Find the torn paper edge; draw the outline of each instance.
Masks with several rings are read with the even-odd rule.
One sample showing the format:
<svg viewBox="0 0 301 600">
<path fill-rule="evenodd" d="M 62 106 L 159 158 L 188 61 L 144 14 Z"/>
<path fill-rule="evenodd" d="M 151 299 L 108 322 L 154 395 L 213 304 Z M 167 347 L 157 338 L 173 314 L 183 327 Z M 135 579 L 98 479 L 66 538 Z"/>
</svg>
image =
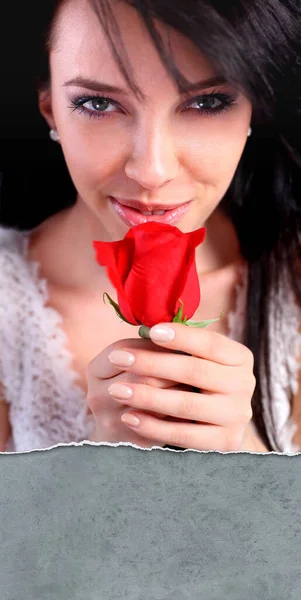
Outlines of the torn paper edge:
<svg viewBox="0 0 301 600">
<path fill-rule="evenodd" d="M 34 452 L 42 452 L 54 449 L 60 447 L 68 447 L 97 446 L 118 447 L 120 446 L 131 447 L 136 449 L 145 451 L 160 450 L 171 452 L 181 453 L 194 452 L 203 454 L 214 453 L 225 455 L 232 454 L 246 454 L 268 456 L 272 455 L 287 456 L 297 456 L 301 454 L 301 452 L 291 452 L 293 453 L 272 451 L 268 452 L 246 451 L 247 450 L 225 452 L 217 450 L 199 450 L 191 448 L 183 450 L 177 450 L 169 448 L 165 448 L 160 446 L 153 446 L 149 448 L 141 447 L 130 442 L 95 442 L 88 440 L 84 440 L 80 442 L 60 443 L 49 447 L 33 449 L 25 451 L 10 451 L 0 452 L 0 457 L 3 455 L 26 454 Z"/>
</svg>

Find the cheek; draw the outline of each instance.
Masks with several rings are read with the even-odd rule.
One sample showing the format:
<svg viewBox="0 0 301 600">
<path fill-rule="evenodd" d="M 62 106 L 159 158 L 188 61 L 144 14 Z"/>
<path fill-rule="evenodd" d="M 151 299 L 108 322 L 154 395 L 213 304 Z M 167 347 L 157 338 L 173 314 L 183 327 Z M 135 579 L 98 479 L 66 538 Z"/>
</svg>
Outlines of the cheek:
<svg viewBox="0 0 301 600">
<path fill-rule="evenodd" d="M 109 136 L 105 130 L 106 128 L 97 123 L 85 122 L 86 118 L 82 116 L 84 123 L 79 128 L 78 124 L 70 124 L 67 128 L 65 123 L 62 148 L 68 169 L 77 189 L 84 186 L 86 190 L 90 188 L 94 190 L 98 189 L 104 185 L 118 172 L 124 167 L 126 149 L 122 150 L 122 145 L 119 132 L 117 144 L 115 140 L 116 138 L 112 130 Z"/>
<path fill-rule="evenodd" d="M 186 169 L 190 171 L 193 178 L 201 184 L 207 184 L 216 188 L 223 193 L 230 185 L 244 150 L 247 139 L 246 135 L 252 112 L 252 105 L 245 97 L 238 97 L 236 106 L 217 116 L 195 116 L 188 117 L 186 123 L 182 123 L 178 132 L 182 140 L 185 140 L 185 144 L 182 148 L 182 163 L 186 162 Z"/>
<path fill-rule="evenodd" d="M 216 189 L 219 194 L 223 194 L 228 188 L 235 173 L 245 147 L 246 139 L 244 133 L 236 136 L 232 134 L 228 129 L 226 131 L 215 136 L 199 136 L 190 141 L 189 148 L 186 153 L 186 167 L 197 182 L 201 185 L 207 185 Z"/>
<path fill-rule="evenodd" d="M 195 136 L 188 141 L 186 153 L 192 169 L 196 172 L 198 171 L 211 174 L 209 176 L 217 177 L 220 175 L 226 175 L 231 172 L 234 172 L 238 164 L 244 149 L 246 141 L 244 133 L 241 135 L 235 135 L 227 128 L 223 133 L 221 130 L 218 134 L 204 135 Z"/>
</svg>

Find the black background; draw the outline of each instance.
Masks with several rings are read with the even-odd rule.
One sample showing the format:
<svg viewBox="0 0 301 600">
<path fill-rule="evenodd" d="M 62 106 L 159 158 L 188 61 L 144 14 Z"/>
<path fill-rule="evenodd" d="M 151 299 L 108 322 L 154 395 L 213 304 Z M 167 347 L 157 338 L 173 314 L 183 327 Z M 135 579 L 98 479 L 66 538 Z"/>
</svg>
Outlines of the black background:
<svg viewBox="0 0 301 600">
<path fill-rule="evenodd" d="M 37 0 L 10 2 L 1 0 L 0 5 L 0 171 L 1 175 L 0 220 L 1 224 L 24 229 L 30 229 L 52 214 L 74 201 L 75 192 L 64 161 L 60 145 L 51 141 L 49 137 L 49 128 L 39 112 L 36 81 L 41 69 L 43 41 L 43 34 L 51 16 L 54 4 L 54 0 Z"/>
</svg>

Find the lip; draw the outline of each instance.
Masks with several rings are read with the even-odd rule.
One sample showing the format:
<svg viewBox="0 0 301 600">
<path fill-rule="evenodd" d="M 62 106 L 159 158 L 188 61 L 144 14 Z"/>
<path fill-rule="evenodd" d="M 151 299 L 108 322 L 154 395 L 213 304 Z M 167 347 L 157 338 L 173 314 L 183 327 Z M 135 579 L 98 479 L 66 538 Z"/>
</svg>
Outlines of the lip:
<svg viewBox="0 0 301 600">
<path fill-rule="evenodd" d="M 189 208 L 191 201 L 184 203 L 166 211 L 163 215 L 154 215 L 146 216 L 142 214 L 136 209 L 120 203 L 116 198 L 110 196 L 109 198 L 114 211 L 125 224 L 130 227 L 142 224 L 151 221 L 173 225 L 180 221 Z M 154 210 L 161 210 L 158 208 L 154 208 Z"/>
<path fill-rule="evenodd" d="M 147 205 L 143 202 L 138 200 L 132 199 L 123 199 L 118 197 L 114 197 L 110 196 L 110 198 L 114 198 L 118 203 L 124 206 L 135 209 L 139 211 L 144 211 L 151 210 L 149 211 L 166 210 L 171 210 L 177 208 L 186 203 L 181 203 L 169 205 L 156 203 L 152 204 L 151 207 Z"/>
</svg>

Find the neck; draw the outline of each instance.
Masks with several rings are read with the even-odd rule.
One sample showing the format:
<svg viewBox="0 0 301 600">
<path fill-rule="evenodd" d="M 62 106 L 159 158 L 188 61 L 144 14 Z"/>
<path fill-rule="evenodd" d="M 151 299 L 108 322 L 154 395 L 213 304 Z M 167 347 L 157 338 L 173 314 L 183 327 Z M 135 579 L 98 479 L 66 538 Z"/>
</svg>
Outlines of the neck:
<svg viewBox="0 0 301 600">
<path fill-rule="evenodd" d="M 196 257 L 197 273 L 201 275 L 222 269 L 232 264 L 243 260 L 240 249 L 239 241 L 234 227 L 232 223 L 220 209 L 216 209 L 206 222 L 204 226 L 206 227 L 207 231 L 205 242 L 197 248 Z"/>
<path fill-rule="evenodd" d="M 108 233 L 79 197 L 76 204 L 48 219 L 32 233 L 30 247 L 30 256 L 33 260 L 37 257 L 42 266 L 41 276 L 45 277 L 60 289 L 66 289 L 75 291 L 79 293 L 99 294 L 104 288 L 114 296 L 114 290 L 108 280 L 105 268 L 99 266 L 95 260 L 95 254 L 92 244 L 93 240 L 110 241 Z M 218 208 L 210 217 L 204 225 L 207 229 L 206 241 L 196 249 L 196 263 L 199 276 L 220 270 L 241 259 L 239 245 L 235 229 L 229 220 Z M 76 263 L 76 269 L 72 268 Z"/>
<path fill-rule="evenodd" d="M 82 201 L 78 198 L 76 204 L 54 215 L 41 224 L 31 235 L 29 255 L 33 260 L 37 257 L 42 266 L 41 276 L 46 277 L 55 287 L 79 293 L 93 293 L 102 288 L 104 280 L 106 280 L 106 290 L 108 287 L 105 269 L 99 266 L 95 260 L 95 252 L 92 244 L 93 240 L 100 240 L 109 241 L 108 234 Z M 109 288 L 112 289 L 109 283 Z"/>
</svg>

